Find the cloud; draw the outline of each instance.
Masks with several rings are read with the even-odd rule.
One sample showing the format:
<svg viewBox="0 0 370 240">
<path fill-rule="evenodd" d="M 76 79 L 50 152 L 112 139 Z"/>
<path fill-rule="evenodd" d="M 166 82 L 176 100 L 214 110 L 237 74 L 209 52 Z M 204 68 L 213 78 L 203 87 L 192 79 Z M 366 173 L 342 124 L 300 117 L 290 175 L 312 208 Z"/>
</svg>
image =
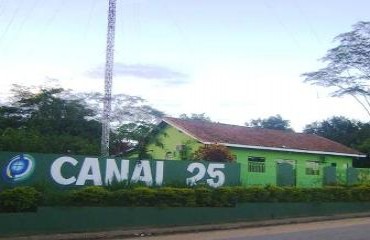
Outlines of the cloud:
<svg viewBox="0 0 370 240">
<path fill-rule="evenodd" d="M 187 75 L 183 73 L 172 70 L 168 68 L 156 65 L 144 64 L 130 64 L 116 63 L 114 66 L 114 77 L 125 76 L 130 76 L 145 79 L 155 79 L 160 81 L 166 84 L 176 85 L 186 83 Z M 86 73 L 87 76 L 93 78 L 104 78 L 104 67 L 100 66 L 92 69 Z"/>
</svg>

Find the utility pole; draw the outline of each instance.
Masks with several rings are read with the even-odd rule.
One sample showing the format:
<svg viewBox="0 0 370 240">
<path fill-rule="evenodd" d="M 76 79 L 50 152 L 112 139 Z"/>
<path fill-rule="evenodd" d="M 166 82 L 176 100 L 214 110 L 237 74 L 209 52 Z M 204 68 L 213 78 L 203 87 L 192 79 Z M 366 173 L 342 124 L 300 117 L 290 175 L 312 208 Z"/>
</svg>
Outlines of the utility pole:
<svg viewBox="0 0 370 240">
<path fill-rule="evenodd" d="M 105 77 L 105 89 L 103 103 L 102 127 L 101 148 L 101 155 L 105 157 L 109 155 L 110 123 L 111 117 L 111 104 L 112 86 L 112 82 L 114 59 L 114 50 L 115 34 L 116 12 L 116 0 L 109 0 L 108 21 L 107 39 L 106 52 Z"/>
</svg>

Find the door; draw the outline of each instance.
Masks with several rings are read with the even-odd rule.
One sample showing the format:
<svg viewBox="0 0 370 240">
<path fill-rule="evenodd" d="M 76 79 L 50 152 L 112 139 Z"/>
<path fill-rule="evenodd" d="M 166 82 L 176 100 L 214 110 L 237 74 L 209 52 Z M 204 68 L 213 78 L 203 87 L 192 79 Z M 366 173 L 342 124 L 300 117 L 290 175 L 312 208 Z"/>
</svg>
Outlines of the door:
<svg viewBox="0 0 370 240">
<path fill-rule="evenodd" d="M 296 161 L 294 160 L 277 160 L 276 168 L 277 186 L 296 186 Z"/>
<path fill-rule="evenodd" d="M 324 176 L 324 180 L 323 178 L 324 185 L 329 185 L 338 183 L 337 182 L 337 174 L 336 167 L 334 166 L 327 166 L 323 168 Z"/>
</svg>

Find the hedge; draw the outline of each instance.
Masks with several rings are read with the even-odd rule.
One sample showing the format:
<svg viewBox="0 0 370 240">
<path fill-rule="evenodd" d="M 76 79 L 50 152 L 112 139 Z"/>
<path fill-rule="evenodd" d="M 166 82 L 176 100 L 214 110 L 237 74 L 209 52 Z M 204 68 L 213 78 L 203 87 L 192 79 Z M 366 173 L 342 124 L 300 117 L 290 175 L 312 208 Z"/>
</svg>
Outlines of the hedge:
<svg viewBox="0 0 370 240">
<path fill-rule="evenodd" d="M 370 185 L 360 185 L 362 186 L 344 187 L 337 186 L 321 188 L 314 188 L 274 187 L 270 186 L 266 187 L 224 187 L 213 189 L 202 186 L 193 188 L 170 187 L 152 188 L 141 186 L 117 189 L 93 186 L 75 190 L 71 190 L 62 192 L 44 191 L 30 187 L 18 187 L 0 192 L 0 212 L 11 212 L 36 211 L 38 206 L 115 206 L 138 207 L 234 207 L 237 203 L 250 202 L 370 202 Z"/>
<path fill-rule="evenodd" d="M 35 211 L 41 203 L 41 193 L 37 191 L 31 187 L 18 187 L 18 188 L 4 190 L 4 191 L 0 192 L 0 212 L 16 212 Z"/>
</svg>

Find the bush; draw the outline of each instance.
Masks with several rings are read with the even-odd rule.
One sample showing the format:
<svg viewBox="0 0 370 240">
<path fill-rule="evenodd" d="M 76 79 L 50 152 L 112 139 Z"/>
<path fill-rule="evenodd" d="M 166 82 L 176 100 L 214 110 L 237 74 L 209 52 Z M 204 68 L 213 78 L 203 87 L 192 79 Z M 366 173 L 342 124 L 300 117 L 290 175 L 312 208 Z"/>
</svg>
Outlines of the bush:
<svg viewBox="0 0 370 240">
<path fill-rule="evenodd" d="M 223 187 L 221 188 L 217 188 L 213 190 L 212 191 L 212 205 L 210 206 L 217 207 L 232 207 L 236 205 L 237 200 L 237 196 L 235 192 L 232 187 Z"/>
<path fill-rule="evenodd" d="M 77 190 L 74 190 L 66 194 L 65 202 L 67 205 L 88 206 L 98 206 L 105 205 L 108 201 L 111 192 L 106 189 L 102 187 L 96 186 L 91 186 Z"/>
<path fill-rule="evenodd" d="M 16 188 L 4 190 L 5 191 L 0 192 L 0 212 L 21 212 L 36 211 L 41 199 L 41 193 L 37 191 L 31 187 L 16 187 Z"/>
<path fill-rule="evenodd" d="M 194 151 L 194 157 L 193 155 L 194 160 L 203 160 L 213 162 L 230 162 L 234 161 L 234 158 L 230 150 L 230 149 L 223 145 L 217 144 L 208 144 L 210 145 L 205 145 L 200 147 L 195 153 Z"/>
<path fill-rule="evenodd" d="M 199 187 L 194 189 L 196 205 L 196 206 L 201 207 L 208 207 L 212 206 L 212 197 L 211 192 L 212 194 L 212 189 L 204 187 Z"/>
<path fill-rule="evenodd" d="M 270 193 L 267 188 L 255 187 L 247 187 L 249 188 L 241 187 L 233 187 L 234 191 L 236 191 L 237 198 L 238 202 L 267 202 L 271 201 L 270 197 Z"/>
<path fill-rule="evenodd" d="M 326 191 L 326 195 L 328 196 L 327 201 L 335 201 L 339 202 L 352 201 L 352 195 L 350 190 L 349 189 L 349 188 L 337 186 L 333 186 L 331 187 L 326 187 L 324 191 Z M 370 194 L 370 191 L 367 192 Z M 368 190 L 370 190 L 369 188 Z M 369 199 L 370 201 L 370 198 Z"/>
<path fill-rule="evenodd" d="M 156 192 L 155 196 L 155 200 L 156 200 L 158 205 L 162 207 L 192 207 L 196 206 L 196 198 L 195 191 L 194 189 L 184 188 L 179 188 L 165 187 L 163 188 L 159 188 Z"/>
<path fill-rule="evenodd" d="M 349 190 L 351 195 L 352 200 L 357 201 L 370 201 L 370 186 L 368 185 L 361 185 L 363 186 L 358 186 L 354 187 Z"/>
<path fill-rule="evenodd" d="M 46 206 L 115 206 L 138 207 L 234 207 L 237 203 L 256 202 L 370 202 L 370 185 L 360 185 L 362 186 L 348 187 L 335 186 L 320 188 L 305 188 L 283 187 L 270 186 L 264 187 L 223 187 L 214 189 L 204 186 L 199 186 L 192 188 L 162 187 L 156 188 L 152 188 L 141 186 L 132 186 L 122 189 L 113 188 L 109 189 L 103 187 L 93 186 L 71 191 L 51 191 L 45 188 L 43 194 L 31 187 L 18 187 L 0 192 L 0 212 L 12 212 L 35 211 L 39 205 Z"/>
<path fill-rule="evenodd" d="M 131 190 L 129 192 L 131 199 L 130 198 L 131 206 L 156 206 L 156 201 L 155 196 L 156 190 L 148 187 L 139 187 Z"/>
</svg>

